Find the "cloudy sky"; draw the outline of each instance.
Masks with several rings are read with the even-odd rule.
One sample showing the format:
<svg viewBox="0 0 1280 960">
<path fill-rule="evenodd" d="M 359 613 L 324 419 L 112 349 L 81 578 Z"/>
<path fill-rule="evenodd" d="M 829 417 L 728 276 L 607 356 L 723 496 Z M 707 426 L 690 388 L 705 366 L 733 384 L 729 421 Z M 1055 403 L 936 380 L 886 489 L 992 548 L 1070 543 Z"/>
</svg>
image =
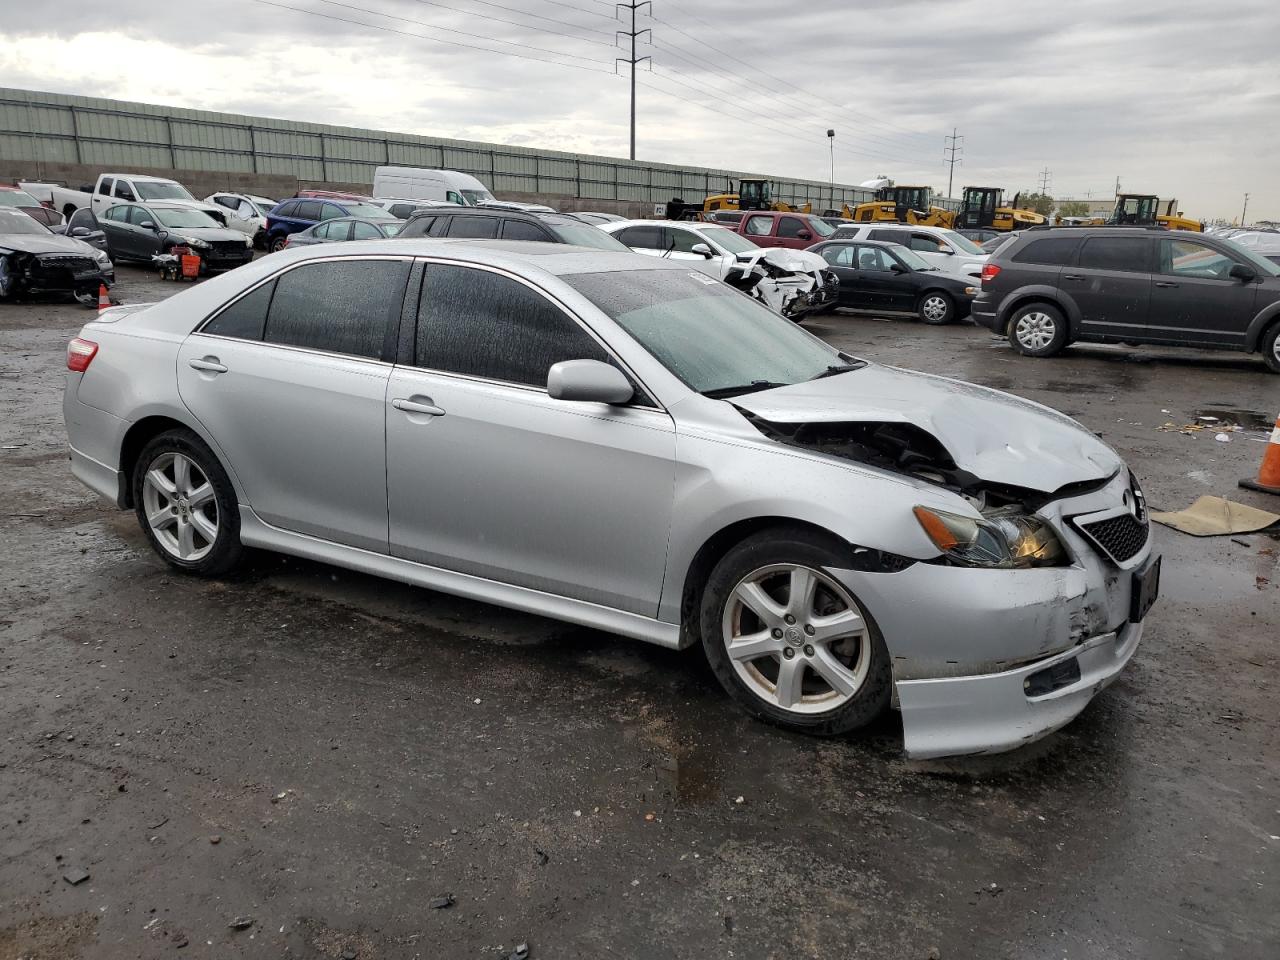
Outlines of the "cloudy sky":
<svg viewBox="0 0 1280 960">
<path fill-rule="evenodd" d="M 835 179 L 854 184 L 880 174 L 945 189 L 944 137 L 956 126 L 965 139 L 955 182 L 1033 190 L 1046 168 L 1055 197 L 1110 196 L 1118 176 L 1123 189 L 1177 198 L 1189 216 L 1235 219 L 1249 191 L 1249 217 L 1280 218 L 1280 185 L 1275 158 L 1280 149 L 1279 2 L 1266 0 L 1232 2 L 977 0 L 656 0 L 637 17 L 650 61 L 641 66 L 637 155 L 640 159 L 759 170 L 773 174 L 825 180 L 830 170 L 826 129 L 836 129 Z M 627 28 L 605 0 L 234 0 L 161 3 L 151 0 L 114 0 L 110 3 L 8 5 L 0 29 L 0 85 L 622 156 L 628 151 L 628 81 L 615 73 L 615 30 Z"/>
</svg>

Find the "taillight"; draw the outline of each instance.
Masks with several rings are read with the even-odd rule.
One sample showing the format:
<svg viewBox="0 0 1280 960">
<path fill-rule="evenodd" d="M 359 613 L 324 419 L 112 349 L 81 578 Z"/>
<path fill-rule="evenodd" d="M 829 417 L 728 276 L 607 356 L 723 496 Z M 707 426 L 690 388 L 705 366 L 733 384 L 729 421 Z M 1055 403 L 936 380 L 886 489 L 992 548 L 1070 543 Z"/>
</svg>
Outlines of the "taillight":
<svg viewBox="0 0 1280 960">
<path fill-rule="evenodd" d="M 71 340 L 67 347 L 66 362 L 68 370 L 74 372 L 85 372 L 98 350 L 98 344 L 78 337 Z"/>
<path fill-rule="evenodd" d="M 985 284 L 989 280 L 994 279 L 1001 271 L 1001 267 L 995 264 L 989 263 L 985 263 L 982 268 L 981 273 L 981 282 Z"/>
</svg>

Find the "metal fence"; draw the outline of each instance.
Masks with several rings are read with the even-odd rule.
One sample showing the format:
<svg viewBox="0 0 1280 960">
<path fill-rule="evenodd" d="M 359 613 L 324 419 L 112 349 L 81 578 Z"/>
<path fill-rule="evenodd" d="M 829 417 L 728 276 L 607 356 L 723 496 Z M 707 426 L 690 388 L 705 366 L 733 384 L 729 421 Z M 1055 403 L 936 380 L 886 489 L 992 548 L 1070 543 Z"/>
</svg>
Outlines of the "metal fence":
<svg viewBox="0 0 1280 960">
<path fill-rule="evenodd" d="M 817 210 L 874 199 L 871 192 L 848 185 L 784 178 L 750 172 L 643 162 L 520 147 L 168 107 L 103 99 L 0 88 L 0 160 L 81 164 L 104 169 L 145 168 L 290 176 L 308 182 L 371 184 L 375 167 L 388 165 L 457 170 L 480 178 L 496 193 L 558 194 L 581 198 L 662 203 L 676 196 L 691 200 L 734 188 L 741 176 L 764 176 L 772 181 L 777 198 L 792 204 L 812 203 Z"/>
</svg>

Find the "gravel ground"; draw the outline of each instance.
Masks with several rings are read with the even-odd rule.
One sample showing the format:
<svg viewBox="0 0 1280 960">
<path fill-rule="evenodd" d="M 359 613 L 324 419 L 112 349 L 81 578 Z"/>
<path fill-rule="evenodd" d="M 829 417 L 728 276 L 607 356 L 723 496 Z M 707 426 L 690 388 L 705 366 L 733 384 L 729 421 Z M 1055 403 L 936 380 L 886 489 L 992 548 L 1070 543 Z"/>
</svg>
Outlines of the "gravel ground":
<svg viewBox="0 0 1280 960">
<path fill-rule="evenodd" d="M 85 491 L 68 473 L 60 409 L 64 343 L 90 315 L 80 306 L 50 303 L 0 306 L 0 960 L 133 957 L 500 958 L 527 942 L 530 958 L 849 957 L 900 958 L 1269 958 L 1280 956 L 1280 557 L 1280 537 L 1194 539 L 1157 527 L 1165 562 L 1163 594 L 1132 667 L 1074 723 L 1041 743 L 998 758 L 919 763 L 904 759 L 895 717 L 859 735 L 827 742 L 791 736 L 743 718 L 694 652 L 678 653 L 310 563 L 262 554 L 228 580 L 202 581 L 171 574 L 148 549 L 133 519 Z M 1258 468 L 1263 430 L 1280 407 L 1280 380 L 1243 355 L 1076 347 L 1055 361 L 1026 360 L 970 324 L 945 328 L 835 314 L 806 325 L 851 353 L 995 386 L 1060 408 L 1099 432 L 1131 462 L 1156 509 L 1177 508 L 1208 492 L 1275 509 L 1277 500 L 1235 488 Z M 1241 424 L 1230 443 L 1158 428 L 1203 415 Z M 169 295 L 177 288 L 125 267 L 115 293 L 129 302 Z"/>
</svg>

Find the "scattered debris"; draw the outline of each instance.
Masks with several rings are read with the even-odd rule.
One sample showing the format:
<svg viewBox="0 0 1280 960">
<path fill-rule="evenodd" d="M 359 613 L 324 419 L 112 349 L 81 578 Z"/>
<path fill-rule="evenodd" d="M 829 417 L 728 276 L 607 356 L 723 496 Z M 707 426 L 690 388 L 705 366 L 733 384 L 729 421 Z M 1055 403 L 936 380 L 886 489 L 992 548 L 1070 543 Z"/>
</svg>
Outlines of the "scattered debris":
<svg viewBox="0 0 1280 960">
<path fill-rule="evenodd" d="M 1249 542 L 1237 537 L 1233 537 L 1232 542 L 1242 546 L 1248 547 L 1252 545 Z"/>
<path fill-rule="evenodd" d="M 644 820 L 647 822 L 652 822 L 656 820 L 656 814 L 652 812 L 649 812 L 644 815 Z"/>
<path fill-rule="evenodd" d="M 429 906 L 433 909 L 446 909 L 454 905 L 456 901 L 453 895 L 451 893 L 431 899 Z"/>
<path fill-rule="evenodd" d="M 340 954 L 341 960 L 355 960 L 358 956 L 358 951 L 353 946 L 346 946 Z"/>
<path fill-rule="evenodd" d="M 246 929 L 252 926 L 255 921 L 251 916 L 236 916 L 228 925 L 231 929 L 238 930 Z"/>
<path fill-rule="evenodd" d="M 535 860 L 539 866 L 544 866 L 548 863 L 550 859 L 549 855 L 539 849 L 535 849 Z"/>
<path fill-rule="evenodd" d="M 1217 433 L 1215 436 L 1215 440 L 1219 442 L 1231 442 L 1231 436 L 1226 433 Z"/>
<path fill-rule="evenodd" d="M 515 950 L 507 956 L 506 960 L 528 960 L 530 954 L 530 950 L 529 946 L 525 941 L 516 946 Z"/>
<path fill-rule="evenodd" d="M 169 822 L 169 816 L 164 816 L 155 821 L 148 823 L 148 829 L 155 830 L 163 826 Z"/>
<path fill-rule="evenodd" d="M 79 884 L 89 879 L 90 875 L 89 871 L 83 868 L 73 868 L 64 872 L 63 877 L 65 881 L 74 886 Z"/>
<path fill-rule="evenodd" d="M 209 837 L 210 844 L 215 845 L 219 844 L 222 839 L 220 835 L 213 835 Z"/>
<path fill-rule="evenodd" d="M 171 940 L 174 947 L 180 949 L 186 947 L 190 941 L 186 935 L 179 930 L 172 935 Z"/>
<path fill-rule="evenodd" d="M 745 803 L 745 796 L 740 795 L 734 799 L 734 803 L 740 805 Z"/>
<path fill-rule="evenodd" d="M 1175 512 L 1152 512 L 1151 519 L 1177 530 L 1195 536 L 1208 536 L 1256 532 L 1280 522 L 1280 515 L 1217 497 L 1201 496 L 1188 508 Z"/>
</svg>

